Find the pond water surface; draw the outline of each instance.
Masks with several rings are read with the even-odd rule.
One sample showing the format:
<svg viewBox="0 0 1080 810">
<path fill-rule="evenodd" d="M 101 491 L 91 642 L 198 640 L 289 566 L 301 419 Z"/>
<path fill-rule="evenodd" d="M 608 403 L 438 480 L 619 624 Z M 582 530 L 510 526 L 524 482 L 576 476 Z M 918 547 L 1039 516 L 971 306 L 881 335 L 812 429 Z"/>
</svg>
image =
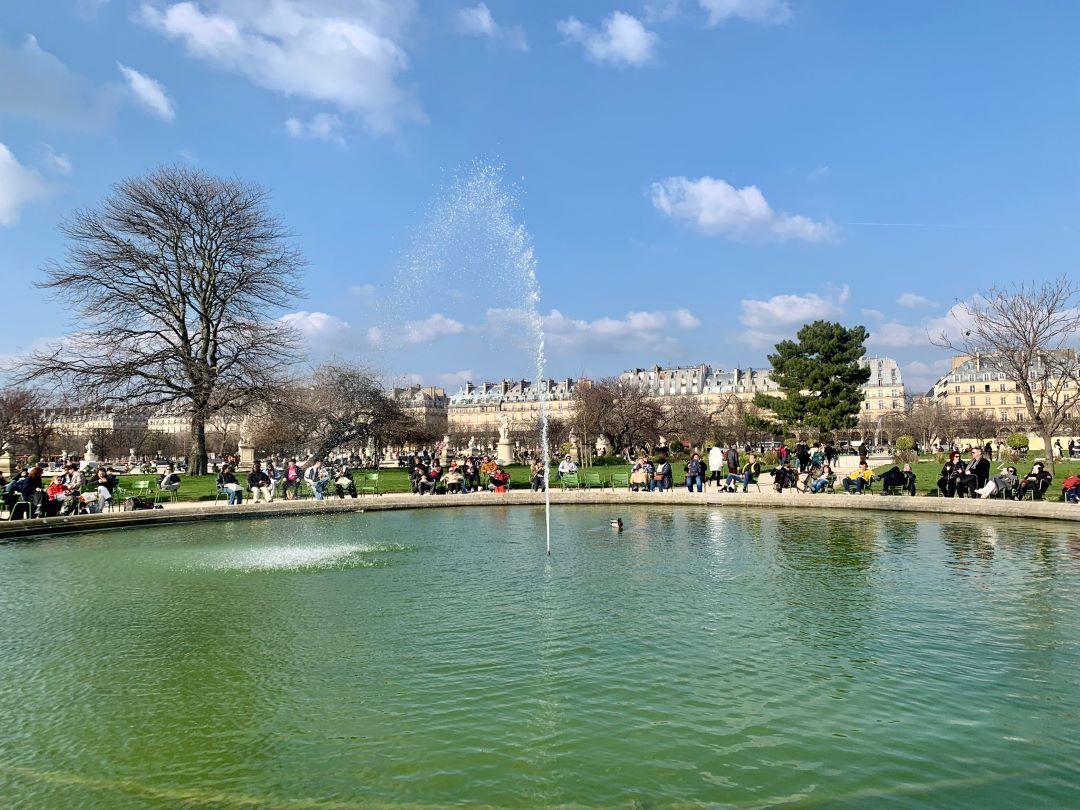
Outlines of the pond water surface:
<svg viewBox="0 0 1080 810">
<path fill-rule="evenodd" d="M 618 535 L 607 526 L 611 508 L 553 508 L 554 557 L 544 554 L 542 510 L 524 507 L 387 512 L 133 529 L 0 545 L 0 805 L 33 808 L 444 806 L 459 803 L 505 806 L 733 806 L 969 807 L 1080 806 L 1080 538 L 1067 527 L 881 514 L 622 507 L 626 530 Z"/>
</svg>

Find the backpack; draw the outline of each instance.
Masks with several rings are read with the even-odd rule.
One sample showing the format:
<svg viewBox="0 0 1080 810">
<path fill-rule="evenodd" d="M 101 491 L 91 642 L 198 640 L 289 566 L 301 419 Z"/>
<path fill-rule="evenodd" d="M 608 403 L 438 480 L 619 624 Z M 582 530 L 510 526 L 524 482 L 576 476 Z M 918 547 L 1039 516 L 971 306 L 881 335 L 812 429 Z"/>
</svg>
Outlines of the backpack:
<svg viewBox="0 0 1080 810">
<path fill-rule="evenodd" d="M 287 470 L 286 480 L 294 482 L 298 480 L 299 474 L 298 467 L 295 465 L 290 465 Z"/>
</svg>

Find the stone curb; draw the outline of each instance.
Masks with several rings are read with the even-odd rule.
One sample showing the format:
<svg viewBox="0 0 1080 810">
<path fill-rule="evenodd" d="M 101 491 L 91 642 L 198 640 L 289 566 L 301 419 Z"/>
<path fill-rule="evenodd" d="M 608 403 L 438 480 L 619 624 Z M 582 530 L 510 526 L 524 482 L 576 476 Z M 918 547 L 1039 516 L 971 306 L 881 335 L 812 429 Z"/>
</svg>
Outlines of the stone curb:
<svg viewBox="0 0 1080 810">
<path fill-rule="evenodd" d="M 0 542 L 68 533 L 214 520 L 254 519 L 275 516 L 298 516 L 412 509 L 500 506 L 543 506 L 543 493 L 518 491 L 503 494 L 477 493 L 466 495 L 421 496 L 407 494 L 390 494 L 349 499 L 286 501 L 235 506 L 205 502 L 165 505 L 165 509 L 0 522 Z M 551 504 L 702 506 L 864 511 L 987 516 L 1039 520 L 1080 521 L 1080 507 L 1074 504 L 1024 501 L 978 500 L 901 496 L 825 494 L 817 495 L 787 493 L 690 493 L 680 490 L 657 493 L 588 490 L 567 492 L 552 490 Z"/>
</svg>

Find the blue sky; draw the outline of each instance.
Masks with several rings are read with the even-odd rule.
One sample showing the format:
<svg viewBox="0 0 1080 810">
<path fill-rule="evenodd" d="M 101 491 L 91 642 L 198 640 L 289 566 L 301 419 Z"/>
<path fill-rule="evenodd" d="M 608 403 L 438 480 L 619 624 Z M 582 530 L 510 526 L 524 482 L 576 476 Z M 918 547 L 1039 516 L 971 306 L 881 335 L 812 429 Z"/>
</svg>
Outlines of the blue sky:
<svg viewBox="0 0 1080 810">
<path fill-rule="evenodd" d="M 57 225 L 74 207 L 96 204 L 116 179 L 175 162 L 263 183 L 309 259 L 308 296 L 290 310 L 318 354 L 330 351 L 372 363 L 389 376 L 455 387 L 464 379 L 531 376 L 526 354 L 504 350 L 490 312 L 500 296 L 447 284 L 411 291 L 405 310 L 394 275 L 446 182 L 478 161 L 498 162 L 523 192 L 521 214 L 535 241 L 552 376 L 601 375 L 655 362 L 762 366 L 770 346 L 816 316 L 867 325 L 873 352 L 898 358 L 913 389 L 925 389 L 948 358 L 926 343 L 926 332 L 949 322 L 949 308 L 987 286 L 1072 272 L 1077 238 L 1080 5 L 1072 3 L 910 2 L 731 0 L 410 2 L 406 0 L 46 0 L 3 5 L 0 24 L 0 265 L 13 332 L 7 352 L 72 330 L 70 316 L 31 285 L 45 261 L 63 255 Z M 392 346 L 371 344 L 371 326 L 398 335 Z"/>
</svg>

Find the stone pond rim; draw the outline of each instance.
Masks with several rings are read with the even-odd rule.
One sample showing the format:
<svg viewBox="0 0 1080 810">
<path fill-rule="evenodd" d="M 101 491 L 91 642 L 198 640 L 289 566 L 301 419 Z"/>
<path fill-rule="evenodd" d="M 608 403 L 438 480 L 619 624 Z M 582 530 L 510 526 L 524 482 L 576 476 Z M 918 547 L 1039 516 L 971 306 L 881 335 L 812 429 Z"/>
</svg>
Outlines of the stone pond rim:
<svg viewBox="0 0 1080 810">
<path fill-rule="evenodd" d="M 420 496 L 409 494 L 389 494 L 351 499 L 289 501 L 231 506 L 209 502 L 166 505 L 163 509 L 0 522 L 0 542 L 56 535 L 145 526 L 215 520 L 219 521 L 416 509 L 521 506 L 543 507 L 544 493 L 512 492 L 499 494 Z M 580 504 L 584 505 L 754 508 L 795 509 L 819 513 L 824 511 L 885 512 L 921 515 L 949 515 L 1068 522 L 1080 522 L 1080 505 L 1066 503 L 894 496 L 868 495 L 853 496 L 757 493 L 648 493 L 584 491 L 551 491 L 552 505 Z"/>
</svg>

